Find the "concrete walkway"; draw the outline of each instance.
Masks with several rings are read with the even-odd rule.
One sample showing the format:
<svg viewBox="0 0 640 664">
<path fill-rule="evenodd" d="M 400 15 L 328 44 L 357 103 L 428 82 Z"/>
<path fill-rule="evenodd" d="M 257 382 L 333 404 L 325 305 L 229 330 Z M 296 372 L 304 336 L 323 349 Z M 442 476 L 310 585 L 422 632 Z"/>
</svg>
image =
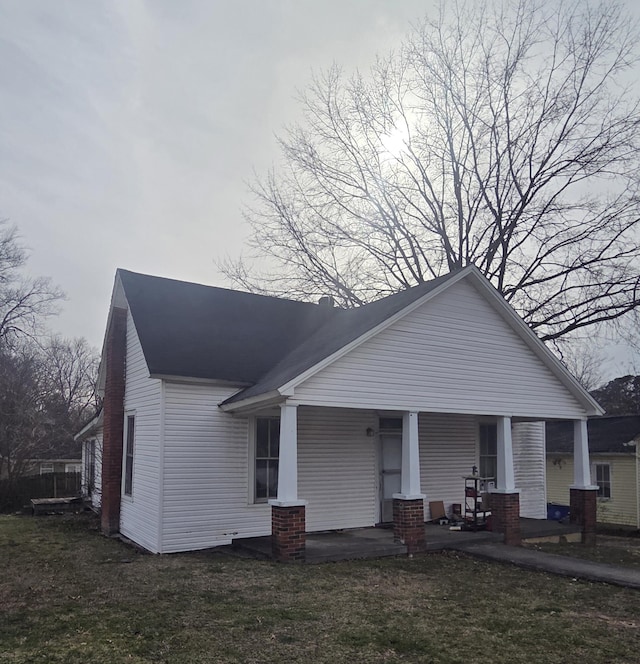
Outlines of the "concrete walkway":
<svg viewBox="0 0 640 664">
<path fill-rule="evenodd" d="M 601 582 L 640 590 L 640 569 L 618 566 L 570 557 L 547 553 L 533 549 L 509 546 L 499 543 L 480 542 L 476 543 L 463 543 L 449 547 L 472 556 L 488 560 L 512 564 L 521 567 L 594 582 Z"/>
</svg>

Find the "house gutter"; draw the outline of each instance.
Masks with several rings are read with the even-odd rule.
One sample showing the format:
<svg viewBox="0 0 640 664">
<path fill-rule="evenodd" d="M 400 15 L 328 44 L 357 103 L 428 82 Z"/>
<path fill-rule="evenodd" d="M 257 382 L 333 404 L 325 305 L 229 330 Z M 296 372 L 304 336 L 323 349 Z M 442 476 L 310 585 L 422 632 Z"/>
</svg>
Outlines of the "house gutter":
<svg viewBox="0 0 640 664">
<path fill-rule="evenodd" d="M 217 405 L 222 411 L 233 413 L 247 411 L 260 407 L 272 405 L 286 398 L 279 390 L 272 390 L 272 391 L 244 399 L 229 403 L 223 402 Z"/>
</svg>

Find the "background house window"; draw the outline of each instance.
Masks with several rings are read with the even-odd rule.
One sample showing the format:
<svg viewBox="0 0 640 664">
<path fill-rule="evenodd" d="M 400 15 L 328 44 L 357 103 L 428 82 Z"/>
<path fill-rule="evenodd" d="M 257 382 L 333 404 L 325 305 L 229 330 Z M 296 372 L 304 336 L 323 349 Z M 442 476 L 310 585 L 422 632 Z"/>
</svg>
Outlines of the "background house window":
<svg viewBox="0 0 640 664">
<path fill-rule="evenodd" d="M 497 476 L 497 424 L 480 424 L 480 431 L 479 460 L 479 473 L 481 477 L 490 477 L 495 479 Z"/>
<path fill-rule="evenodd" d="M 44 464 L 44 463 L 40 465 L 40 472 L 41 476 L 43 474 L 52 473 L 54 472 L 54 468 L 53 464 Z"/>
<path fill-rule="evenodd" d="M 126 450 L 125 461 L 125 471 L 124 494 L 128 496 L 132 495 L 133 464 L 134 448 L 134 440 L 135 420 L 135 416 L 128 416 L 127 419 L 125 452 Z"/>
<path fill-rule="evenodd" d="M 600 498 L 611 498 L 611 475 L 610 464 L 594 464 L 594 468 L 595 482 L 598 486 L 597 496 Z"/>
<path fill-rule="evenodd" d="M 280 422 L 279 418 L 270 418 L 258 417 L 256 421 L 255 452 L 255 502 L 265 502 L 270 498 L 277 498 L 278 479 Z"/>
</svg>

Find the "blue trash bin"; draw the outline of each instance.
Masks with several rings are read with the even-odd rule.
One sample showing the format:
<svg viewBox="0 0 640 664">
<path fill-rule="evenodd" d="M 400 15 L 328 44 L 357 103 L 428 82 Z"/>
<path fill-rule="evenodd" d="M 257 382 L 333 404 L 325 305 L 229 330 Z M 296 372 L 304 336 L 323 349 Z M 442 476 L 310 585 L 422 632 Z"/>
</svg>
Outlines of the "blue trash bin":
<svg viewBox="0 0 640 664">
<path fill-rule="evenodd" d="M 556 503 L 547 503 L 547 519 L 550 520 L 561 521 L 565 520 L 569 518 L 570 508 L 569 506 L 563 505 Z"/>
</svg>

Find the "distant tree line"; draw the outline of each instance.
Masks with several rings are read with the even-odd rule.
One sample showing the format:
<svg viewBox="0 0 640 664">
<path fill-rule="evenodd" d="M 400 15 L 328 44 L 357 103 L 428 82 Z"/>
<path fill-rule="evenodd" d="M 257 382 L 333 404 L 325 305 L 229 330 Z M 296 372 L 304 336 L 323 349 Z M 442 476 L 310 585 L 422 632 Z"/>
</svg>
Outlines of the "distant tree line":
<svg viewBox="0 0 640 664">
<path fill-rule="evenodd" d="M 605 410 L 607 415 L 640 415 L 640 375 L 628 375 L 613 379 L 603 386 L 591 392 L 592 396 L 598 401 Z"/>
<path fill-rule="evenodd" d="M 28 255 L 21 243 L 16 226 L 9 226 L 6 222 L 0 222 L 0 478 L 17 479 L 27 471 L 31 458 L 79 458 L 80 450 L 73 440 L 73 435 L 96 411 L 99 405 L 96 389 L 98 354 L 83 338 L 68 339 L 48 332 L 46 322 L 56 313 L 63 294 L 48 278 L 27 276 L 25 272 Z"/>
</svg>

